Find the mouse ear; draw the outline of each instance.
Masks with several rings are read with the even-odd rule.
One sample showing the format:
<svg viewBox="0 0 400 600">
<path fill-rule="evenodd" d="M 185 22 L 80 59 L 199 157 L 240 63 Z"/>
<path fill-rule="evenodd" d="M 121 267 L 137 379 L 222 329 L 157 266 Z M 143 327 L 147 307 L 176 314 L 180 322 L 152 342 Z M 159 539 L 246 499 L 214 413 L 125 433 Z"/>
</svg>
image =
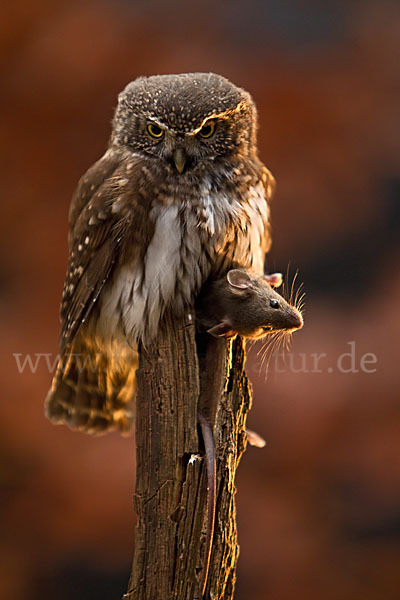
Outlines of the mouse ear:
<svg viewBox="0 0 400 600">
<path fill-rule="evenodd" d="M 207 330 L 207 332 L 215 337 L 219 337 L 232 338 L 236 336 L 238 333 L 232 330 L 232 325 L 226 320 L 221 321 L 221 322 Z"/>
<path fill-rule="evenodd" d="M 235 293 L 242 293 L 252 287 L 252 281 L 250 275 L 245 271 L 237 269 L 232 269 L 227 274 L 227 279 L 230 285 Z"/>
<path fill-rule="evenodd" d="M 281 285 L 283 281 L 283 277 L 282 273 L 272 273 L 274 274 L 264 275 L 263 274 L 262 279 L 268 283 L 271 286 L 275 288 L 280 286 Z"/>
</svg>

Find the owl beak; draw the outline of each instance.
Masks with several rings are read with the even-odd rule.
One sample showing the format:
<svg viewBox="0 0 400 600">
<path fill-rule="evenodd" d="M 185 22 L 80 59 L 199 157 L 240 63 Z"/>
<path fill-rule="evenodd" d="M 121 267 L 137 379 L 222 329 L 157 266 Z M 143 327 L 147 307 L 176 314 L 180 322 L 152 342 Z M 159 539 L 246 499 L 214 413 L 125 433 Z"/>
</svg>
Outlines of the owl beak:
<svg viewBox="0 0 400 600">
<path fill-rule="evenodd" d="M 181 148 L 177 148 L 173 154 L 173 158 L 177 171 L 181 174 L 184 170 L 187 159 L 187 157 L 186 152 Z"/>
</svg>

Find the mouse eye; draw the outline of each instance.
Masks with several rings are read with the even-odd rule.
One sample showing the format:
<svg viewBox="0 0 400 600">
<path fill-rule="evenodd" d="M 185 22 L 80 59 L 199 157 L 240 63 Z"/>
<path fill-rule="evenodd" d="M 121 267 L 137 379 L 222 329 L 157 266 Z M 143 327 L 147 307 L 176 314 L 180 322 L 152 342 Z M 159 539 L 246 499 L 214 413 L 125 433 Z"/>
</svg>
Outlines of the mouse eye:
<svg viewBox="0 0 400 600">
<path fill-rule="evenodd" d="M 271 299 L 270 302 L 270 307 L 276 309 L 280 308 L 280 306 L 279 302 L 275 299 Z"/>
</svg>

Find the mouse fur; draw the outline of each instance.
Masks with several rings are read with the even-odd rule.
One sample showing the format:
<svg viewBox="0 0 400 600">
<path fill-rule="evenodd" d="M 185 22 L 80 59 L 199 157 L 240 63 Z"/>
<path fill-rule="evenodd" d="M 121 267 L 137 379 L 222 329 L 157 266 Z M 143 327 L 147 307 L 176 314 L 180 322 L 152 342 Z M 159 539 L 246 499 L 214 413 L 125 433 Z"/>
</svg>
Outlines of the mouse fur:
<svg viewBox="0 0 400 600">
<path fill-rule="evenodd" d="M 270 333 L 280 330 L 291 332 L 301 328 L 303 324 L 303 319 L 301 314 L 295 307 L 290 305 L 272 286 L 279 285 L 279 274 L 258 276 L 245 269 L 233 269 L 228 272 L 224 278 L 211 281 L 205 285 L 199 297 L 196 307 L 196 320 L 198 328 L 215 336 L 230 338 L 240 335 L 246 338 L 259 339 Z"/>
</svg>

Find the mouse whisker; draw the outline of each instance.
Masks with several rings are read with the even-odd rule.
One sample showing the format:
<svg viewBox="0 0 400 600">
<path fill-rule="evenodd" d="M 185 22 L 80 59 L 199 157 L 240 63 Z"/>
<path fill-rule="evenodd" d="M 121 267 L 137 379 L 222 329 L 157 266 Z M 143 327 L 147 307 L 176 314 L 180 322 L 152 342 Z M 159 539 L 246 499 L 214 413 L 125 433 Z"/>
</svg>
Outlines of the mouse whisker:
<svg viewBox="0 0 400 600">
<path fill-rule="evenodd" d="M 289 304 L 293 304 L 293 299 L 295 287 L 295 285 L 297 278 L 298 274 L 298 270 L 297 269 L 292 280 L 290 291 L 289 302 Z"/>
<path fill-rule="evenodd" d="M 292 344 L 292 334 L 290 333 L 286 333 L 285 337 L 284 335 L 285 350 L 288 352 L 289 352 Z"/>
<path fill-rule="evenodd" d="M 277 333 L 273 333 L 267 337 L 260 350 L 258 354 L 262 354 L 260 367 L 259 374 L 261 374 L 261 370 L 265 369 L 265 379 L 267 378 L 270 360 L 273 353 L 277 335 Z"/>
<path fill-rule="evenodd" d="M 306 295 L 306 294 L 304 291 L 302 294 L 298 296 L 295 300 L 295 302 L 294 306 L 298 309 L 298 306 L 302 304 L 304 304 L 304 299 Z"/>
<path fill-rule="evenodd" d="M 265 367 L 265 380 L 268 375 L 270 362 L 272 357 L 277 349 L 279 345 L 279 341 L 281 332 L 278 331 L 272 335 L 270 341 L 267 345 L 263 358 L 262 366 Z"/>
<path fill-rule="evenodd" d="M 303 283 L 299 283 L 301 284 L 297 287 L 295 295 L 293 304 L 295 305 L 293 306 L 297 306 L 299 299 L 300 298 L 304 296 L 305 292 L 303 292 L 304 285 Z"/>
<path fill-rule="evenodd" d="M 287 336 L 286 332 L 283 331 L 279 337 L 279 350 L 283 349 L 286 350 L 286 342 Z"/>
<path fill-rule="evenodd" d="M 256 342 L 257 341 L 256 339 L 248 338 L 242 338 L 242 340 L 245 346 L 246 350 L 248 350 L 250 351 Z M 259 350 L 257 353 L 258 356 L 259 352 Z"/>
<path fill-rule="evenodd" d="M 304 299 L 306 294 L 305 293 L 303 290 L 303 284 L 301 284 L 297 289 L 293 304 L 296 309 L 300 311 L 299 307 Z"/>
<path fill-rule="evenodd" d="M 278 339 L 278 348 L 280 351 L 283 347 L 285 350 L 285 345 L 287 338 L 287 333 L 283 330 L 284 331 L 280 332 L 280 335 Z"/>
</svg>

